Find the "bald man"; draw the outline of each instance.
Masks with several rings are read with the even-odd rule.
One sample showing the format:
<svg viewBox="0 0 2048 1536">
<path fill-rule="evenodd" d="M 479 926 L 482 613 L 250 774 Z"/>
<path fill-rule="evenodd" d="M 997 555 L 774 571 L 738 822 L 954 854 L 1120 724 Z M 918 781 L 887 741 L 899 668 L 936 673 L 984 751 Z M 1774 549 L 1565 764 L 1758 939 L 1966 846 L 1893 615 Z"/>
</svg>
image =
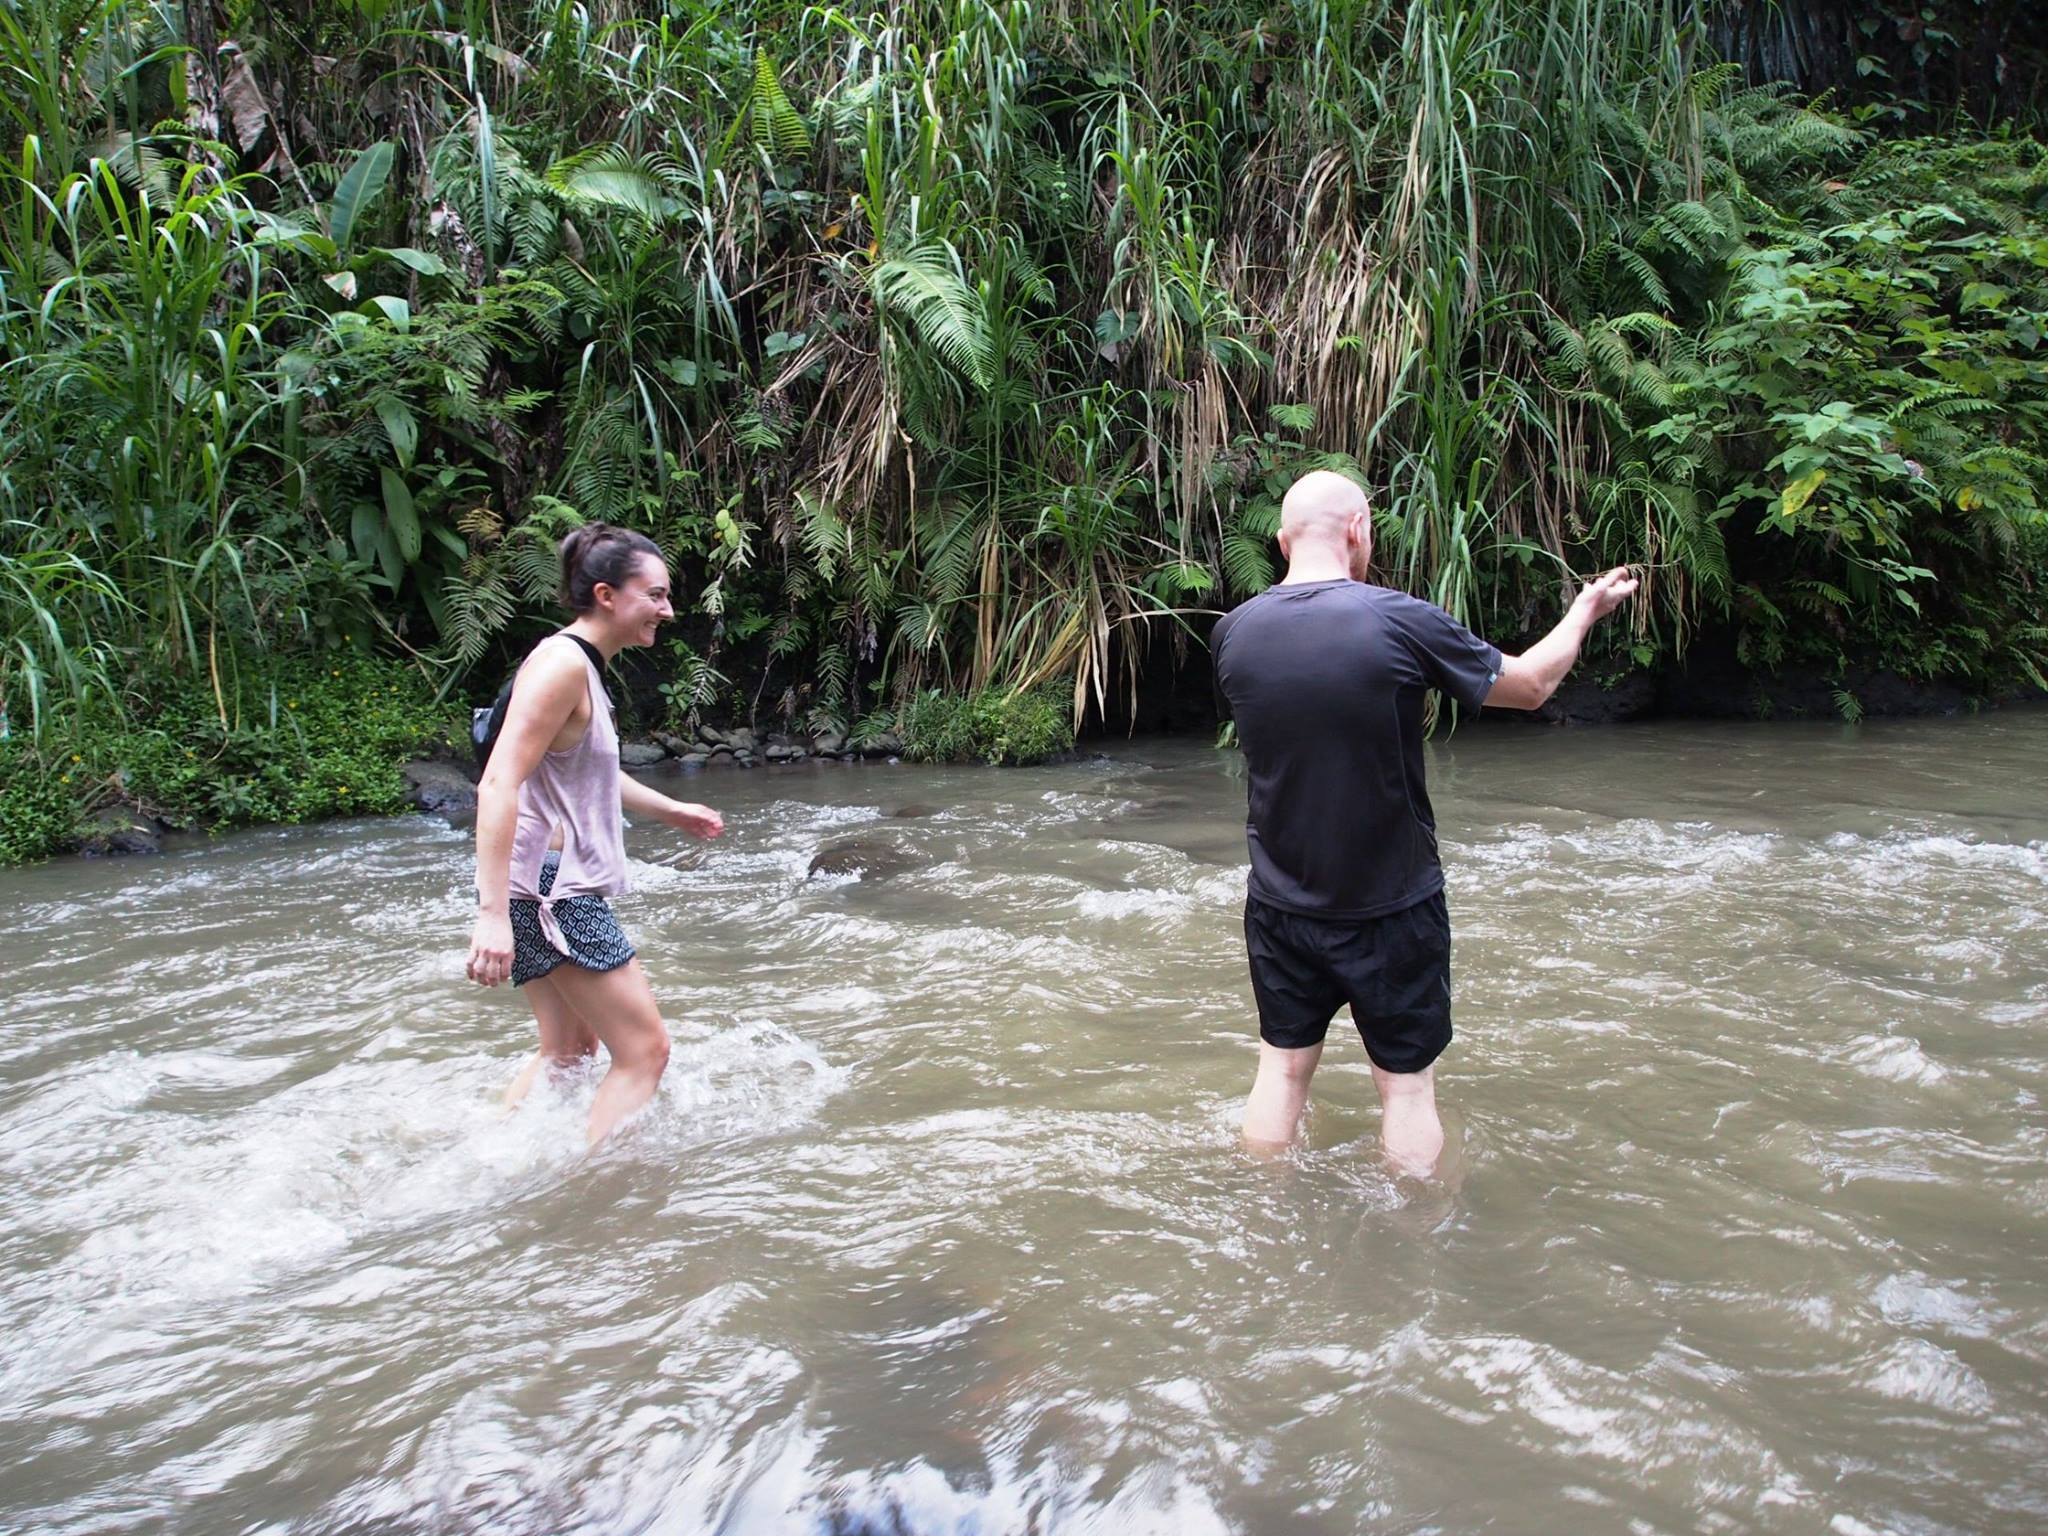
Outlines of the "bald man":
<svg viewBox="0 0 2048 1536">
<path fill-rule="evenodd" d="M 1623 568 L 1582 588 L 1560 625 L 1521 656 L 1506 656 L 1432 604 L 1366 581 L 1372 545 L 1369 507 L 1363 490 L 1343 475 L 1319 471 L 1300 478 L 1284 497 L 1279 543 L 1289 565 L 1284 580 L 1225 615 L 1211 635 L 1219 704 L 1236 725 L 1249 779 L 1250 882 L 1243 923 L 1261 1034 L 1260 1060 L 1244 1123 L 1244 1139 L 1257 1150 L 1285 1148 L 1297 1133 L 1331 1017 L 1347 1003 L 1367 1049 L 1383 1109 L 1382 1142 L 1395 1168 L 1421 1177 L 1433 1173 L 1444 1139 L 1435 1104 L 1433 1064 L 1450 1041 L 1449 925 L 1422 751 L 1424 694 L 1435 688 L 1466 707 L 1537 709 L 1569 671 L 1589 630 L 1637 589 Z"/>
</svg>

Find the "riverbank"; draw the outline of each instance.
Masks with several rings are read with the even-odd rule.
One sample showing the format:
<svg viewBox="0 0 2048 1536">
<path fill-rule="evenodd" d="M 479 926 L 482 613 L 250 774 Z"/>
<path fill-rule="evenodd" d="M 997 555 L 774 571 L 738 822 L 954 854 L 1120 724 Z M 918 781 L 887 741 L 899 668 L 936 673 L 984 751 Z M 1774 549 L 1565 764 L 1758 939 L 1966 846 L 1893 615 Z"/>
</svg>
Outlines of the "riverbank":
<svg viewBox="0 0 2048 1536">
<path fill-rule="evenodd" d="M 1993 683 L 1984 672 L 1913 675 L 1872 656 L 1823 664 L 1799 661 L 1764 670 L 1743 662 L 1736 633 L 1723 630 L 1697 637 L 1682 662 L 1635 663 L 1631 657 L 1596 654 L 1583 658 L 1549 702 L 1538 711 L 1487 711 L 1480 718 L 1489 723 L 1583 726 L 1652 721 L 1798 721 L 1959 716 L 2048 700 L 2048 692 L 2016 664 L 2003 667 Z M 1174 644 L 1162 638 L 1141 663 L 1135 701 L 1127 693 L 1112 697 L 1110 715 L 1083 736 L 1213 735 L 1219 719 L 1206 650 L 1197 643 L 1178 655 Z M 1508 651 L 1525 650 L 1538 634 L 1502 641 Z"/>
<path fill-rule="evenodd" d="M 1575 726 L 1658 720 L 1689 721 L 1770 721 L 1891 719 L 1960 716 L 2048 699 L 2041 689 L 2015 686 L 1993 696 L 1977 692 L 1956 678 L 1913 678 L 1879 666 L 1852 667 L 1836 672 L 1815 668 L 1787 668 L 1772 674 L 1753 674 L 1735 665 L 1709 665 L 1662 674 L 1639 670 L 1569 677 L 1542 710 L 1515 715 L 1497 711 L 1487 716 Z"/>
<path fill-rule="evenodd" d="M 423 671 L 401 663 L 348 655 L 253 662 L 215 690 L 195 680 L 160 679 L 127 714 L 67 719 L 38 746 L 22 738 L 0 740 L 0 867 L 73 852 L 89 857 L 157 852 L 166 834 L 419 811 L 465 826 L 475 813 L 475 769 L 467 732 L 470 704 L 437 698 Z M 1074 738 L 1063 695 L 1057 689 L 1010 695 L 989 690 L 967 695 L 920 694 L 895 713 L 870 715 L 849 730 L 829 721 L 801 731 L 694 722 L 647 728 L 663 704 L 657 692 L 652 709 L 622 686 L 622 765 L 630 772 L 671 762 L 684 771 L 875 759 L 1025 765 L 1049 761 L 1071 750 Z"/>
<path fill-rule="evenodd" d="M 906 747 L 895 731 L 878 732 L 852 744 L 843 732 L 829 730 L 808 736 L 701 725 L 685 735 L 658 729 L 642 739 L 624 739 L 621 744 L 621 766 L 630 773 L 667 765 L 682 773 L 749 769 L 826 762 L 849 764 L 872 760 L 899 762 Z M 401 768 L 412 808 L 462 827 L 472 824 L 476 811 L 476 772 L 468 756 L 458 750 L 405 762 Z"/>
<path fill-rule="evenodd" d="M 37 751 L 22 741 L 0 742 L 0 866 L 71 853 L 90 857 L 157 852 L 166 834 L 418 811 L 466 827 L 475 814 L 475 777 L 466 731 L 469 703 L 437 700 L 418 668 L 348 655 L 277 663 L 241 677 L 223 725 L 223 700 L 198 683 L 161 682 L 149 713 L 72 732 L 65 747 Z M 1021 696 L 922 694 L 896 714 L 876 713 L 845 730 L 830 721 L 807 730 L 706 722 L 651 728 L 631 722 L 660 710 L 660 693 L 621 687 L 628 724 L 621 757 L 629 772 L 670 765 L 686 773 L 781 767 L 813 762 L 896 761 L 1027 765 L 1057 760 L 1076 746 L 1062 689 Z M 1654 670 L 1590 661 L 1538 712 L 1485 711 L 1481 725 L 1597 726 L 1658 720 L 1795 721 L 1964 715 L 2048 697 L 2031 688 L 1986 698 L 1955 678 L 1910 678 L 1881 667 L 1747 669 L 1725 647 L 1697 648 L 1685 667 Z M 1127 699 L 1081 734 L 1091 744 L 1151 735 L 1214 738 L 1218 725 L 1206 656 L 1198 650 L 1170 669 L 1144 669 L 1134 710 Z"/>
</svg>

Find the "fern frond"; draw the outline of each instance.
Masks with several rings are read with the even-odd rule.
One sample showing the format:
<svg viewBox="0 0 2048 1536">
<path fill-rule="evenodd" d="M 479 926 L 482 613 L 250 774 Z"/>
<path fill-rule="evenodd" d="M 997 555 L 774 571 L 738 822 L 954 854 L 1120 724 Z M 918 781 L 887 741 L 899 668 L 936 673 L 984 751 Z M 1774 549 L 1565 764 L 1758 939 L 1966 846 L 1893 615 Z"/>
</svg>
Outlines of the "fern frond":
<svg viewBox="0 0 2048 1536">
<path fill-rule="evenodd" d="M 965 279 L 957 252 L 943 240 L 933 240 L 876 265 L 869 276 L 870 290 L 880 307 L 902 311 L 913 321 L 921 338 L 951 366 L 985 389 L 993 373 L 993 359 L 984 315 L 977 297 Z"/>
<path fill-rule="evenodd" d="M 1240 594 L 1253 594 L 1263 591 L 1272 584 L 1275 573 L 1268 540 L 1233 531 L 1225 534 L 1222 546 L 1222 562 L 1231 590 Z"/>
<path fill-rule="evenodd" d="M 678 204 L 669 196 L 660 176 L 622 146 L 606 145 L 577 152 L 552 163 L 542 177 L 551 189 L 570 201 L 621 208 L 653 223 L 677 212 Z"/>
<path fill-rule="evenodd" d="M 806 157 L 811 149 L 810 132 L 785 91 L 774 56 L 764 50 L 755 55 L 754 78 L 749 103 L 750 128 L 756 146 L 773 157 L 790 160 Z"/>
</svg>

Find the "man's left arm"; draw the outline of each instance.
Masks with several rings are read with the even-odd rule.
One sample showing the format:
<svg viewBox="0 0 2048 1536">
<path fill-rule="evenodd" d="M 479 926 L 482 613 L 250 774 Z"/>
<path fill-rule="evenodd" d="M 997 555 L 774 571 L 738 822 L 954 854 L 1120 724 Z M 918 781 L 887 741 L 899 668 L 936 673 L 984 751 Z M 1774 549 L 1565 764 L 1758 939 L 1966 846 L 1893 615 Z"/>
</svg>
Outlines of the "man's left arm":
<svg viewBox="0 0 2048 1536">
<path fill-rule="evenodd" d="M 1211 667 L 1212 696 L 1217 724 L 1219 746 L 1231 738 L 1222 734 L 1227 730 L 1234 733 L 1235 727 L 1233 707 L 1224 683 L 1225 663 L 1225 643 L 1232 626 L 1232 614 L 1227 614 L 1211 629 L 1208 639 Z"/>
<path fill-rule="evenodd" d="M 1612 569 L 1581 588 L 1564 618 L 1549 634 L 1518 656 L 1504 657 L 1500 676 L 1484 699 L 1486 707 L 1533 710 L 1546 703 L 1576 662 L 1585 637 L 1599 620 L 1605 617 L 1636 591 L 1639 583 L 1624 567 Z"/>
<path fill-rule="evenodd" d="M 1385 609 L 1404 640 L 1421 682 L 1463 707 L 1476 711 L 1489 697 L 1490 690 L 1500 681 L 1504 659 L 1500 651 L 1440 607 L 1406 594 L 1396 594 Z"/>
</svg>

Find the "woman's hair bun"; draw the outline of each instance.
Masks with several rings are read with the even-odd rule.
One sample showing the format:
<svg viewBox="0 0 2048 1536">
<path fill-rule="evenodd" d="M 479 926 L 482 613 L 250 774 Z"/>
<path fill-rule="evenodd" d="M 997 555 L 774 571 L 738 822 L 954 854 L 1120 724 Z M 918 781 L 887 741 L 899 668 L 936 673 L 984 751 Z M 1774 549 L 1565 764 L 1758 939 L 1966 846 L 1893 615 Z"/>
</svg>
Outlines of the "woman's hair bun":
<svg viewBox="0 0 2048 1536">
<path fill-rule="evenodd" d="M 660 560 L 660 548 L 644 534 L 603 523 L 589 523 L 572 530 L 560 543 L 561 579 L 560 600 L 577 615 L 589 612 L 595 605 L 594 590 L 599 583 L 619 588 L 629 579 L 640 556 L 649 554 Z"/>
</svg>

